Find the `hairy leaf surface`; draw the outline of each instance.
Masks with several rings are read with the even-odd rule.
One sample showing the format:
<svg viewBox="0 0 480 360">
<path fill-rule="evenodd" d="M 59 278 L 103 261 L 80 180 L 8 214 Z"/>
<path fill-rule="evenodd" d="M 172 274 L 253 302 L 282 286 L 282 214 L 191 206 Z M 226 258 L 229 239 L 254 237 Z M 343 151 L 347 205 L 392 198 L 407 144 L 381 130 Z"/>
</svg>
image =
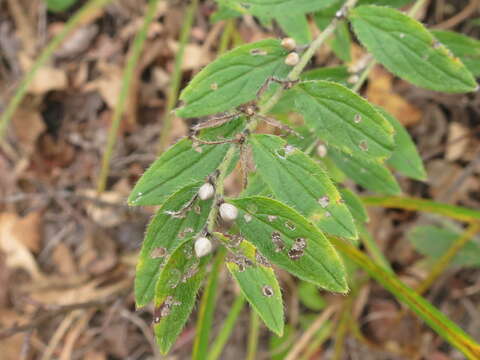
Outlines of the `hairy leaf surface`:
<svg viewBox="0 0 480 360">
<path fill-rule="evenodd" d="M 155 294 L 154 328 L 157 342 L 162 353 L 165 354 L 169 351 L 185 324 L 193 308 L 199 288 L 205 273 L 205 267 L 209 260 L 210 256 L 205 256 L 200 259 L 196 258 L 193 249 L 193 239 L 188 239 L 178 247 L 169 259 L 162 271 L 156 285 Z"/>
<path fill-rule="evenodd" d="M 480 76 L 480 41 L 478 40 L 456 32 L 443 30 L 433 30 L 432 33 L 438 41 L 439 41 L 452 51 L 453 54 L 461 59 L 461 60 L 474 76 Z"/>
<path fill-rule="evenodd" d="M 370 190 L 389 195 L 396 195 L 402 192 L 396 180 L 387 167 L 379 163 L 367 161 L 363 159 L 353 157 L 343 153 L 335 149 L 331 148 L 329 150 L 329 156 L 334 160 L 336 165 L 350 178 L 358 184 Z"/>
<path fill-rule="evenodd" d="M 228 111 L 256 98 L 256 93 L 270 76 L 285 78 L 291 68 L 283 63 L 288 53 L 280 44 L 280 40 L 268 39 L 240 46 L 221 56 L 198 73 L 189 84 L 181 93 L 180 98 L 185 104 L 175 111 L 178 116 L 186 118 L 203 116 Z"/>
<path fill-rule="evenodd" d="M 423 164 L 422 160 L 415 145 L 408 132 L 400 122 L 390 114 L 381 108 L 377 108 L 395 129 L 395 149 L 392 154 L 392 155 L 387 161 L 387 163 L 399 172 L 411 178 L 419 180 L 425 180 L 427 176 Z"/>
<path fill-rule="evenodd" d="M 250 242 L 244 240 L 235 248 L 229 247 L 231 254 L 227 256 L 226 261 L 227 267 L 239 285 L 242 292 L 245 297 L 257 312 L 268 328 L 278 335 L 282 337 L 284 326 L 284 319 L 283 304 L 281 290 L 272 268 L 262 255 L 258 251 Z M 215 233 L 216 237 L 228 242 L 221 234 Z"/>
<path fill-rule="evenodd" d="M 295 104 L 298 111 L 304 116 L 306 124 L 314 129 L 319 137 L 329 145 L 334 146 L 345 152 L 362 158 L 381 161 L 389 157 L 394 147 L 393 137 L 394 129 L 375 108 L 364 99 L 349 89 L 337 83 L 325 81 L 308 81 L 296 85 L 292 91 L 296 91 Z"/>
<path fill-rule="evenodd" d="M 172 194 L 178 190 L 190 184 L 203 180 L 215 171 L 223 159 L 231 144 L 209 145 L 194 146 L 191 140 L 184 138 L 164 152 L 149 168 L 137 182 L 129 197 L 128 201 L 129 205 L 135 206 L 144 205 L 160 205 Z M 232 137 L 243 128 L 244 119 L 238 118 L 220 127 L 203 131 L 200 137 L 209 140 L 220 138 L 228 138 Z M 238 158 L 231 164 L 234 166 Z"/>
<path fill-rule="evenodd" d="M 149 301 L 153 300 L 156 282 L 160 274 L 160 270 L 175 248 L 187 238 L 194 236 L 204 227 L 213 201 L 202 201 L 198 199 L 192 204 L 190 210 L 178 216 L 172 216 L 170 212 L 177 212 L 183 209 L 197 193 L 198 189 L 202 183 L 196 183 L 185 188 L 172 195 L 159 210 L 148 226 L 136 269 L 135 284 L 135 295 L 137 307 L 145 306 Z"/>
<path fill-rule="evenodd" d="M 293 209 L 273 199 L 261 197 L 250 197 L 248 198 L 236 199 L 227 201 L 239 208 L 239 216 L 236 222 L 240 229 L 242 235 L 255 246 L 267 259 L 302 279 L 314 283 L 327 290 L 344 293 L 348 291 L 345 269 L 335 249 L 318 228 Z"/>
<path fill-rule="evenodd" d="M 353 239 L 357 237 L 356 229 L 347 207 L 342 203 L 340 194 L 324 170 L 314 160 L 298 149 L 288 144 L 282 139 L 273 135 L 263 135 L 257 134 L 251 136 L 250 140 L 257 169 L 263 180 L 273 192 L 276 198 L 295 208 L 319 226 L 322 230 L 331 234 Z"/>
<path fill-rule="evenodd" d="M 419 22 L 397 10 L 388 7 L 370 6 L 366 5 L 358 7 L 352 10 L 349 17 L 355 33 L 359 39 L 380 63 L 386 67 L 393 73 L 418 86 L 433 90 L 451 93 L 459 93 L 473 91 L 478 87 L 472 75 L 461 61 L 453 56 L 445 46 L 439 43 L 431 33 Z"/>
</svg>

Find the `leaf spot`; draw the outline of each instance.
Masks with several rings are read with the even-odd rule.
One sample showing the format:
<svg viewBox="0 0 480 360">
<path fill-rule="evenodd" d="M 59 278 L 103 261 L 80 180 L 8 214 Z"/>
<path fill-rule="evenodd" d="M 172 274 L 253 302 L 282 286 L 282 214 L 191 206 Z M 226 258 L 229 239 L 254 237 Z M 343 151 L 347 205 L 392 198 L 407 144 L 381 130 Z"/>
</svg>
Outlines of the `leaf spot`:
<svg viewBox="0 0 480 360">
<path fill-rule="evenodd" d="M 250 52 L 251 55 L 256 56 L 264 56 L 268 54 L 267 51 L 260 49 L 251 49 Z"/>
<path fill-rule="evenodd" d="M 329 205 L 330 201 L 329 197 L 328 196 L 324 196 L 319 199 L 318 198 L 318 202 L 322 208 L 326 208 Z"/>
<path fill-rule="evenodd" d="M 368 144 L 366 140 L 361 140 L 359 144 L 359 148 L 363 151 L 368 151 Z"/>
<path fill-rule="evenodd" d="M 271 239 L 272 237 L 272 241 L 275 247 L 275 252 L 278 252 L 276 253 L 283 251 L 285 248 L 285 244 L 281 238 L 281 236 L 279 232 L 272 232 Z"/>
<path fill-rule="evenodd" d="M 274 294 L 274 292 L 271 286 L 267 285 L 264 285 L 262 288 L 262 292 L 264 296 L 268 297 L 272 297 Z"/>
<path fill-rule="evenodd" d="M 164 247 L 159 247 L 155 248 L 151 251 L 150 256 L 153 259 L 162 258 L 166 256 L 167 254 L 167 249 Z"/>
</svg>

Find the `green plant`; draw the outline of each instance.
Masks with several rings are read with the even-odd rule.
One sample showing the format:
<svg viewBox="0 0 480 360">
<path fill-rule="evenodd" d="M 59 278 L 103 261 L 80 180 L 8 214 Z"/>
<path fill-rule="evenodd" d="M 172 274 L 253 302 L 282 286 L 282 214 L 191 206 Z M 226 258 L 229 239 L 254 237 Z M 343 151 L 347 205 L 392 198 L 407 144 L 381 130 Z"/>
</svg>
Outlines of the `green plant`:
<svg viewBox="0 0 480 360">
<path fill-rule="evenodd" d="M 375 63 L 379 62 L 394 74 L 420 87 L 452 93 L 476 91 L 478 87 L 473 76 L 478 76 L 479 42 L 457 33 L 429 30 L 413 18 L 425 0 L 416 0 L 407 16 L 394 8 L 414 2 L 410 0 L 241 0 L 217 0 L 219 7 L 214 19 L 229 19 L 228 37 L 232 33 L 232 19 L 243 14 L 255 15 L 266 27 L 276 22 L 290 38 L 282 41 L 270 39 L 240 46 L 221 56 L 201 71 L 179 95 L 184 104 L 175 112 L 185 118 L 201 118 L 190 137 L 178 142 L 161 155 L 140 179 L 129 197 L 130 205 L 161 205 L 148 227 L 137 267 L 135 286 L 136 304 L 140 307 L 154 301 L 154 328 L 161 352 L 167 353 L 189 317 L 210 263 L 214 265 L 201 303 L 193 358 L 206 358 L 219 268 L 224 262 L 242 291 L 209 355 L 211 359 L 218 358 L 246 299 L 253 308 L 248 356 L 254 359 L 257 344 L 258 316 L 275 334 L 282 335 L 284 326 L 282 294 L 271 263 L 302 279 L 304 293 L 312 292 L 311 284 L 333 292 L 346 293 L 358 285 L 352 275 L 357 265 L 367 272 L 469 359 L 480 359 L 480 346 L 420 295 L 451 262 L 462 262 L 465 257 L 461 250 L 479 229 L 480 212 L 424 200 L 396 196 L 402 191 L 390 169 L 420 181 L 426 178 L 422 162 L 408 133 L 398 121 L 383 109 L 373 106 L 357 94 Z M 437 260 L 429 277 L 417 293 L 400 282 L 366 230 L 367 215 L 364 204 L 431 212 L 470 224 L 465 234 L 443 233 L 443 248 L 418 248 Z M 49 45 L 26 76 L 0 119 L 0 139 L 4 134 L 8 123 L 25 94 L 36 71 L 89 12 L 105 5 L 109 0 L 90 0 Z M 342 61 L 351 59 L 349 24 L 358 40 L 372 54 L 372 60 L 352 71 L 343 66 L 305 70 L 317 50 L 327 43 Z M 158 0 L 150 0 L 150 8 L 136 40 L 124 74 L 121 99 L 126 99 L 130 81 Z M 100 193 L 104 189 L 124 101 L 119 101 L 98 187 Z M 239 198 L 224 197 L 224 180 L 239 163 L 245 187 Z M 346 177 L 368 189 L 386 196 L 362 198 L 340 185 Z M 173 108 L 179 87 L 182 54 L 180 50 L 166 110 Z M 335 309 L 329 306 L 305 334 L 302 343 L 307 343 L 326 322 Z M 286 137 L 254 133 L 260 121 L 277 127 Z M 186 42 L 197 1 L 193 1 L 182 34 L 182 49 Z M 306 18 L 310 13 L 322 31 L 313 41 Z M 337 344 L 342 342 L 350 322 L 343 313 Z M 162 149 L 168 139 L 171 118 L 167 113 L 167 125 L 160 144 Z M 290 123 L 289 113 L 301 114 L 305 124 Z M 415 231 L 428 238 L 439 230 L 423 228 Z M 371 257 L 358 250 L 359 236 Z M 296 358 L 301 349 L 297 344 L 287 358 Z M 48 3 L 66 7 L 74 1 L 52 1 Z M 229 226 L 228 231 L 220 231 L 218 220 Z M 248 169 L 250 152 L 256 169 Z M 324 307 L 320 296 L 312 306 Z M 224 36 L 222 51 L 228 46 L 228 38 Z M 211 253 L 214 248 L 219 248 L 213 262 Z M 345 310 L 352 305 L 347 299 Z M 338 344 L 335 356 L 342 350 Z"/>
<path fill-rule="evenodd" d="M 270 39 L 240 46 L 221 56 L 201 71 L 179 95 L 184 104 L 175 113 L 184 118 L 203 117 L 203 121 L 193 127 L 193 136 L 180 141 L 165 152 L 146 172 L 138 182 L 129 198 L 130 205 L 162 205 L 148 228 L 137 269 L 135 291 L 138 307 L 153 301 L 156 309 L 155 330 L 162 353 L 168 351 L 187 320 L 210 258 L 212 245 L 228 249 L 226 265 L 247 300 L 269 329 L 279 335 L 283 334 L 284 320 L 281 290 L 270 264 L 281 267 L 301 279 L 333 292 L 348 293 L 348 272 L 342 262 L 342 255 L 349 257 L 362 266 L 428 322 L 440 334 L 471 358 L 479 355 L 479 347 L 465 334 L 424 300 L 399 282 L 389 268 L 380 268 L 354 247 L 367 217 L 361 201 L 351 192 L 337 188 L 330 176 L 339 181 L 346 175 L 365 188 L 390 195 L 400 194 L 400 188 L 390 171 L 390 167 L 407 176 L 421 180 L 427 177 L 412 140 L 399 122 L 384 110 L 373 106 L 349 88 L 359 89 L 371 66 L 367 65 L 355 75 L 343 68 L 303 71 L 318 48 L 328 40 L 341 58 L 349 58 L 340 49 L 348 49 L 350 40 L 345 24 L 350 23 L 356 36 L 378 62 L 400 77 L 424 88 L 452 93 L 476 91 L 477 85 L 474 78 L 462 61 L 436 39 L 421 23 L 393 8 L 375 5 L 358 5 L 356 0 L 324 2 L 277 0 L 274 5 L 260 0 L 218 0 L 220 6 L 217 18 L 226 18 L 249 12 L 266 24 L 274 19 L 293 39 Z M 239 198 L 224 198 L 223 180 L 235 167 L 240 162 L 246 187 Z M 305 15 L 314 12 L 319 25 L 326 18 L 330 19 L 320 36 L 304 47 L 295 45 L 295 40 L 302 43 L 311 41 Z M 254 133 L 261 121 L 279 128 L 287 137 Z M 301 114 L 306 122 L 301 126 L 284 122 L 292 111 Z M 216 226 L 218 219 L 231 226 L 228 232 L 219 233 Z M 249 150 L 253 155 L 256 171 L 248 171 Z M 451 49 L 464 57 L 463 47 Z M 435 33 L 448 40 L 453 34 Z M 416 11 L 423 1 L 418 1 L 411 10 Z M 372 4 L 385 3 L 381 1 L 367 1 Z M 399 6 L 409 1 L 398 1 Z"/>
</svg>

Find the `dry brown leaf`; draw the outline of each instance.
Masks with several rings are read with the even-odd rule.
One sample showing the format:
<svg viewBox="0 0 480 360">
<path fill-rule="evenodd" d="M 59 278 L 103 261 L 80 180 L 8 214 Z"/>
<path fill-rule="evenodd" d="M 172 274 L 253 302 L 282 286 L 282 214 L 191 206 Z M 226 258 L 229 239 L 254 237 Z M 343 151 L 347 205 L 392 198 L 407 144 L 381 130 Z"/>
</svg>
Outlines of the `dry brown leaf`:
<svg viewBox="0 0 480 360">
<path fill-rule="evenodd" d="M 57 267 L 58 271 L 61 275 L 69 275 L 77 273 L 77 268 L 74 259 L 73 255 L 69 247 L 65 243 L 61 242 L 53 249 L 52 258 L 53 261 Z"/>
<path fill-rule="evenodd" d="M 109 228 L 121 224 L 125 219 L 123 212 L 119 211 L 116 206 L 101 205 L 93 202 L 88 202 L 85 207 L 88 215 L 97 223 L 103 227 Z M 103 202 L 115 205 L 119 205 L 125 202 L 126 196 L 114 191 L 108 191 L 98 194 L 94 189 L 85 189 L 80 192 L 80 194 L 93 199 L 97 199 Z"/>
<path fill-rule="evenodd" d="M 0 250 L 4 252 L 6 256 L 6 262 L 7 266 L 13 269 L 21 268 L 28 272 L 35 281 L 44 278 L 34 258 L 25 243 L 32 242 L 34 245 L 39 235 L 39 220 L 34 216 L 28 217 L 21 219 L 16 213 L 0 213 Z M 29 238 L 34 238 L 33 242 Z"/>
<path fill-rule="evenodd" d="M 120 66 L 104 63 L 99 63 L 98 68 L 102 73 L 100 77 L 86 85 L 84 91 L 98 91 L 108 106 L 112 109 L 116 106 L 121 89 L 122 83 L 122 69 Z"/>
<path fill-rule="evenodd" d="M 16 111 L 15 115 L 12 122 L 13 127 L 17 140 L 23 149 L 27 154 L 31 154 L 35 149 L 36 142 L 39 136 L 46 130 L 46 126 L 39 112 L 28 108 L 22 107 Z"/>
<path fill-rule="evenodd" d="M 71 57 L 76 56 L 83 52 L 87 50 L 94 38 L 97 36 L 99 29 L 98 25 L 94 24 L 90 24 L 79 28 L 72 33 L 63 43 L 59 49 L 55 52 L 55 56 L 60 57 Z"/>
<path fill-rule="evenodd" d="M 63 90 L 67 88 L 68 82 L 66 72 L 62 69 L 56 68 L 49 65 L 45 65 L 37 70 L 34 77 L 31 82 L 29 88 L 29 92 L 36 95 L 43 95 L 50 91 L 57 90 Z M 21 53 L 19 56 L 22 67 L 24 71 L 28 71 L 32 67 L 33 63 L 33 59 L 29 57 L 24 53 Z"/>
<path fill-rule="evenodd" d="M 21 352 L 22 346 L 24 339 L 25 334 L 20 333 L 13 336 L 7 338 L 0 341 L 0 358 L 3 360 L 18 360 Z M 25 319 L 18 314 L 8 309 L 0 308 L 0 328 L 9 328 L 14 326 L 20 323 L 24 323 Z"/>
<path fill-rule="evenodd" d="M 375 104 L 384 108 L 405 126 L 410 126 L 418 123 L 422 118 L 422 114 L 421 110 L 409 103 L 402 97 L 394 92 L 393 87 L 393 75 L 378 67 L 376 67 L 371 73 L 366 93 L 368 100 Z"/>
<path fill-rule="evenodd" d="M 453 122 L 449 124 L 448 132 L 448 136 L 445 157 L 448 160 L 453 161 L 457 160 L 461 158 L 465 155 L 467 148 L 469 144 L 469 136 L 470 130 L 461 124 L 457 122 Z"/>
</svg>

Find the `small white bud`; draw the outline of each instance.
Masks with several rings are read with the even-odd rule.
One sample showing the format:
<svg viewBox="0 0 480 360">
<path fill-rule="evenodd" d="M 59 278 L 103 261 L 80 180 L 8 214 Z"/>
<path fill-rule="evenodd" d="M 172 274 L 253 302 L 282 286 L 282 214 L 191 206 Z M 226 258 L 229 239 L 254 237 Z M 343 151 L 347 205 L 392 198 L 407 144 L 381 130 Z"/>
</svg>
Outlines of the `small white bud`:
<svg viewBox="0 0 480 360">
<path fill-rule="evenodd" d="M 200 187 L 198 191 L 198 195 L 201 200 L 207 200 L 213 197 L 215 193 L 215 189 L 214 189 L 213 185 L 207 182 Z"/>
<path fill-rule="evenodd" d="M 281 43 L 282 47 L 283 47 L 288 50 L 291 51 L 295 50 L 297 45 L 294 39 L 288 37 L 283 39 L 282 39 Z"/>
<path fill-rule="evenodd" d="M 285 64 L 290 66 L 294 66 L 298 64 L 300 60 L 300 59 L 299 55 L 295 52 L 290 52 L 285 59 Z"/>
<path fill-rule="evenodd" d="M 319 157 L 324 158 L 327 154 L 328 151 L 326 146 L 323 144 L 319 144 L 317 148 L 317 155 L 318 153 Z"/>
<path fill-rule="evenodd" d="M 201 237 L 197 238 L 194 244 L 194 249 L 197 257 L 202 257 L 209 254 L 212 250 L 212 244 L 210 240 L 208 238 L 204 237 Z"/>
<path fill-rule="evenodd" d="M 223 220 L 228 222 L 236 219 L 238 215 L 238 209 L 234 206 L 230 204 L 226 203 L 222 203 L 219 209 L 220 215 Z"/>
</svg>

